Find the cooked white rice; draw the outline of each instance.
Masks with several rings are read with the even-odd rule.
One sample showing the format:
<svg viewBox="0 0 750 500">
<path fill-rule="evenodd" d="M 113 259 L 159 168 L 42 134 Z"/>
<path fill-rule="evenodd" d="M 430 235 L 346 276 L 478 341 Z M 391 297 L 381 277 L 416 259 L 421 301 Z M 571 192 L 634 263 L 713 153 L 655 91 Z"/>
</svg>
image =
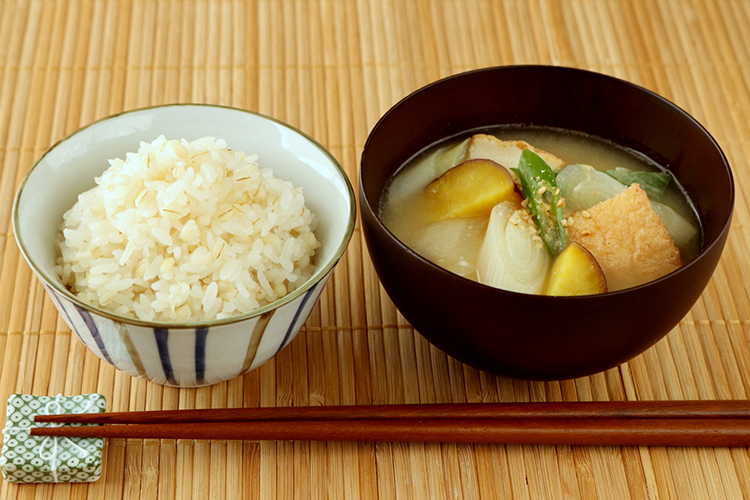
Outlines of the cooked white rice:
<svg viewBox="0 0 750 500">
<path fill-rule="evenodd" d="M 58 238 L 60 254 L 56 270 L 65 285 L 83 301 L 120 315 L 158 322 L 189 322 L 228 317 L 249 312 L 284 296 L 305 282 L 314 270 L 312 259 L 319 244 L 313 233 L 315 218 L 306 206 L 301 189 L 275 177 L 271 169 L 257 167 L 257 156 L 228 149 L 225 141 L 207 137 L 191 142 L 184 140 L 167 140 L 162 136 L 150 143 L 142 142 L 137 153 L 128 153 L 125 159 L 110 160 L 110 168 L 96 179 L 96 187 L 80 195 L 75 205 L 64 215 Z"/>
</svg>

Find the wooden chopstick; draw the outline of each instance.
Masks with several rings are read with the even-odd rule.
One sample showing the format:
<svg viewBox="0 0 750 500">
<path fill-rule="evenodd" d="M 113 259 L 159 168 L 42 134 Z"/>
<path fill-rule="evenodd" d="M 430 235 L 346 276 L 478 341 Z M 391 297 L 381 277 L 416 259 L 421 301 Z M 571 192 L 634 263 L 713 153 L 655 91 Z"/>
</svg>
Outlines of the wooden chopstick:
<svg viewBox="0 0 750 500">
<path fill-rule="evenodd" d="M 349 441 L 404 441 L 527 444 L 689 446 L 750 446 L 750 401 L 661 401 L 657 402 L 566 402 L 544 403 L 494 403 L 297 407 L 159 411 L 36 416 L 35 421 L 52 423 L 103 424 L 108 425 L 47 427 L 31 428 L 31 435 L 43 436 L 179 439 Z"/>
<path fill-rule="evenodd" d="M 446 418 L 421 420 L 415 419 L 271 421 L 239 422 L 201 422 L 33 428 L 30 434 L 40 436 L 76 436 L 122 438 L 253 440 L 352 441 L 447 442 L 562 445 L 693 446 L 750 447 L 750 420 L 717 418 L 705 419 L 641 418 L 629 419 L 606 418 L 588 419 L 554 418 L 532 419 L 464 419 Z"/>
<path fill-rule="evenodd" d="M 35 417 L 35 422 L 122 424 L 139 424 L 206 422 L 347 420 L 460 419 L 656 419 L 733 419 L 750 418 L 750 401 L 736 400 L 715 400 L 711 401 L 629 401 L 607 402 L 495 403 L 429 404 L 293 407 L 179 410 L 83 414 L 39 415 Z"/>
</svg>

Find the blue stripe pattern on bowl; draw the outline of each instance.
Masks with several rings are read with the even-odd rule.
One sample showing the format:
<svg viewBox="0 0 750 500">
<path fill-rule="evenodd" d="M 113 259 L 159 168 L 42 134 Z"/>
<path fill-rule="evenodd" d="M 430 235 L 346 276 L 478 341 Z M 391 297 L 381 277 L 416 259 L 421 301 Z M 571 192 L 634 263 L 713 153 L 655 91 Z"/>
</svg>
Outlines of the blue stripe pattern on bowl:
<svg viewBox="0 0 750 500">
<path fill-rule="evenodd" d="M 68 324 L 80 340 L 99 357 L 115 367 L 129 374 L 167 385 L 184 387 L 208 385 L 241 375 L 269 359 L 288 345 L 305 323 L 330 276 L 330 274 L 295 300 L 275 310 L 229 325 L 189 329 L 148 328 L 124 323 L 100 316 L 82 308 L 60 294 L 45 286 Z M 225 350 L 227 334 L 234 339 L 230 345 L 245 345 L 245 351 L 235 349 Z M 274 332 L 269 336 L 266 330 Z"/>
</svg>

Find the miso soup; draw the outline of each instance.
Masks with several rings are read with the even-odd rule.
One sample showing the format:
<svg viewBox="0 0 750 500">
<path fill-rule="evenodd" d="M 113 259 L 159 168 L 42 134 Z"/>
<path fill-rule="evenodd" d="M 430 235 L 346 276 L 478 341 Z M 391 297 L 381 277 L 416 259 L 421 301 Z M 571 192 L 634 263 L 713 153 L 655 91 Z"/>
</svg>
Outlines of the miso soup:
<svg viewBox="0 0 750 500">
<path fill-rule="evenodd" d="M 396 172 L 380 202 L 380 215 L 385 225 L 405 244 L 424 257 L 454 273 L 479 282 L 517 292 L 557 295 L 580 295 L 613 291 L 645 283 L 675 270 L 697 256 L 703 240 L 695 209 L 674 177 L 646 156 L 595 137 L 558 129 L 526 127 L 504 127 L 461 135 L 438 143 L 417 154 Z"/>
</svg>

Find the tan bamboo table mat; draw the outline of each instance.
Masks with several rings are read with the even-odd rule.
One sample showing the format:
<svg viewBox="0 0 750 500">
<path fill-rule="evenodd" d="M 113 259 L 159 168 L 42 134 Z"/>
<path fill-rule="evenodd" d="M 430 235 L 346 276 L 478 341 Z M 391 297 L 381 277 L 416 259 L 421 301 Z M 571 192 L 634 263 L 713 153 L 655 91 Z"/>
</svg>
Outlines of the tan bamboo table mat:
<svg viewBox="0 0 750 500">
<path fill-rule="evenodd" d="M 105 393 L 111 410 L 429 402 L 748 398 L 750 391 L 749 209 L 743 192 L 750 183 L 750 0 L 480 0 L 462 1 L 392 0 L 110 1 L 0 1 L 0 361 L 0 401 L 14 393 L 57 394 Z M 432 348 L 405 322 L 379 286 L 359 231 L 300 336 L 273 360 L 245 376 L 209 388 L 177 390 L 131 378 L 101 362 L 72 336 L 19 254 L 9 225 L 13 195 L 24 173 L 49 145 L 73 130 L 114 112 L 156 104 L 179 102 L 221 103 L 257 111 L 290 123 L 321 141 L 339 159 L 356 185 L 358 159 L 370 128 L 391 105 L 408 93 L 438 78 L 474 68 L 525 62 L 581 67 L 613 75 L 652 89 L 689 111 L 711 131 L 727 153 L 737 180 L 736 216 L 725 254 L 710 285 L 690 314 L 662 342 L 628 363 L 593 377 L 550 383 L 531 383 L 498 378 L 463 365 Z M 1 499 L 185 499 L 294 498 L 513 499 L 724 499 L 750 498 L 750 457 L 747 449 L 713 449 L 425 444 L 110 440 L 106 447 L 103 479 L 89 485 L 0 485 Z"/>
</svg>

